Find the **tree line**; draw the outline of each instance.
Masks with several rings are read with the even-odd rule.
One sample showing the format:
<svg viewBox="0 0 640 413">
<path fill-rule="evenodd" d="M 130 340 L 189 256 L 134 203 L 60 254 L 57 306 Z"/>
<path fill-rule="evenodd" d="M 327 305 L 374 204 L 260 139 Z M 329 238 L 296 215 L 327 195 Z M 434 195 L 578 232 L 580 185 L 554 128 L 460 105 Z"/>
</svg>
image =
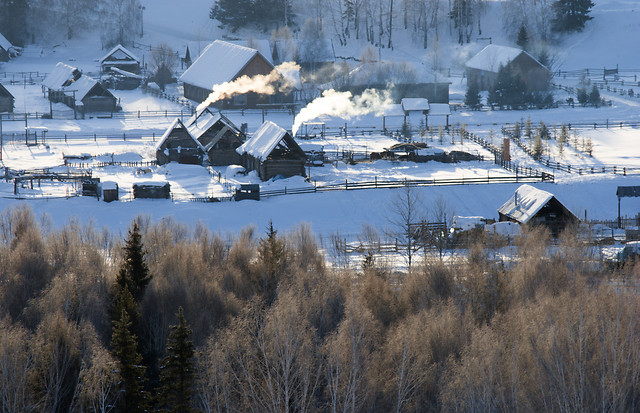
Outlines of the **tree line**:
<svg viewBox="0 0 640 413">
<path fill-rule="evenodd" d="M 119 43 L 127 45 L 131 43 L 142 35 L 143 8 L 139 0 L 0 0 L 0 32 L 11 42 L 15 45 L 22 46 L 33 43 L 49 43 L 81 38 L 89 32 L 99 31 L 104 48 L 113 46 Z"/>
<path fill-rule="evenodd" d="M 317 27 L 322 28 L 344 46 L 353 40 L 364 39 L 377 48 L 394 48 L 394 32 L 403 31 L 411 33 L 414 40 L 425 48 L 436 45 L 442 34 L 448 34 L 460 44 L 470 43 L 476 37 L 482 36 L 483 16 L 487 8 L 488 0 L 264 0 L 214 0 L 210 10 L 210 17 L 234 32 L 241 28 L 256 28 L 264 31 L 286 27 L 296 30 L 305 23 L 304 19 L 311 19 Z M 508 0 L 502 3 L 504 30 L 516 41 L 521 40 L 522 29 L 531 43 L 550 41 L 555 34 L 582 30 L 586 22 L 592 18 L 589 14 L 593 5 L 592 0 Z"/>
<path fill-rule="evenodd" d="M 439 258 L 415 260 L 408 274 L 398 274 L 373 255 L 368 255 L 360 270 L 328 266 L 310 229 L 303 225 L 284 235 L 271 226 L 263 232 L 248 228 L 235 235 L 216 235 L 200 224 L 193 229 L 167 218 L 155 223 L 138 216 L 123 240 L 104 229 L 72 222 L 56 230 L 45 216 L 37 219 L 27 207 L 16 207 L 0 213 L 0 409 L 4 412 L 133 412 L 137 411 L 266 412 L 364 411 L 377 412 L 486 411 L 636 411 L 640 401 L 639 299 L 634 285 L 621 282 L 637 278 L 639 267 L 629 266 L 619 273 L 594 266 L 588 251 L 568 229 L 551 250 L 549 234 L 542 229 L 530 228 L 517 241 L 517 260 L 502 262 L 500 238 L 479 232 L 468 237 L 467 253 L 446 263 Z"/>
</svg>

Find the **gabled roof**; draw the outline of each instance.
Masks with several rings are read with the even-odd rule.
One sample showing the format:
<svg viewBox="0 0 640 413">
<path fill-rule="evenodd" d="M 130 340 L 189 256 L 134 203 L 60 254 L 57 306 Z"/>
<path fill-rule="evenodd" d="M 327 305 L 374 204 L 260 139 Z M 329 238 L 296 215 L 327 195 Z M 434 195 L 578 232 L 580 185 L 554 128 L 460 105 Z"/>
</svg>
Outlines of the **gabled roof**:
<svg viewBox="0 0 640 413">
<path fill-rule="evenodd" d="M 158 149 L 162 147 L 167 139 L 169 138 L 172 131 L 179 128 L 184 129 L 186 133 L 196 144 L 203 152 L 206 152 L 205 148 L 202 145 L 189 131 L 189 130 L 179 118 L 176 118 L 168 128 L 162 136 L 160 141 L 157 146 Z"/>
<path fill-rule="evenodd" d="M 265 160 L 282 140 L 286 140 L 286 144 L 292 149 L 302 151 L 294 140 L 290 136 L 287 131 L 270 121 L 265 121 L 249 140 L 235 150 L 241 155 L 245 153 L 259 160 Z"/>
<path fill-rule="evenodd" d="M 450 115 L 451 113 L 449 104 L 443 103 L 431 103 L 429 106 L 429 115 L 432 116 L 439 116 Z"/>
<path fill-rule="evenodd" d="M 224 133 L 219 133 L 215 136 L 204 139 L 203 135 L 218 123 L 222 123 L 223 125 L 220 130 L 226 126 L 240 134 L 240 130 L 227 118 L 219 112 L 214 113 L 207 107 L 198 111 L 185 122 L 184 124 L 189 132 L 204 148 L 207 152 L 223 137 Z M 211 140 L 207 142 L 208 139 L 212 139 Z"/>
<path fill-rule="evenodd" d="M 269 39 L 252 39 L 250 40 L 241 40 L 231 42 L 237 45 L 258 50 L 261 54 L 270 64 L 274 64 L 272 56 L 272 50 Z"/>
<path fill-rule="evenodd" d="M 10 48 L 13 48 L 13 46 L 0 32 L 0 48 L 5 50 L 8 51 L 9 51 Z"/>
<path fill-rule="evenodd" d="M 525 184 L 518 188 L 510 199 L 498 209 L 499 213 L 508 217 L 520 223 L 525 224 L 534 216 L 555 196 L 547 191 L 537 189 L 530 185 Z"/>
<path fill-rule="evenodd" d="M 203 52 L 183 74 L 180 78 L 181 81 L 195 86 L 209 90 L 215 85 L 234 80 L 251 61 L 254 57 L 259 56 L 268 61 L 258 50 L 240 46 L 227 42 L 216 40 L 205 48 Z"/>
<path fill-rule="evenodd" d="M 59 62 L 54 69 L 44 80 L 42 84 L 49 89 L 56 91 L 61 91 L 71 96 L 75 92 L 76 103 L 82 101 L 87 95 L 99 82 L 92 78 L 82 74 L 80 70 L 61 62 Z"/>
<path fill-rule="evenodd" d="M 401 100 L 401 104 L 404 111 L 429 111 L 429 104 L 428 99 L 422 98 L 404 98 Z"/>
<path fill-rule="evenodd" d="M 46 77 L 42 83 L 46 87 L 55 90 L 60 90 L 69 85 L 82 76 L 82 73 L 76 68 L 61 62 L 59 62 L 51 73 Z"/>
<path fill-rule="evenodd" d="M 134 62 L 139 64 L 141 60 L 137 58 L 136 55 L 131 52 L 120 44 L 119 44 L 112 49 L 104 56 L 100 60 L 100 64 L 110 64 L 121 63 L 127 61 Z"/>
<path fill-rule="evenodd" d="M 466 64 L 466 67 L 476 69 L 492 72 L 498 72 L 500 66 L 507 66 L 512 61 L 522 54 L 526 55 L 542 66 L 545 67 L 526 51 L 512 47 L 490 44 L 483 49 L 469 60 Z"/>
<path fill-rule="evenodd" d="M 0 83 L 0 96 L 11 97 L 12 99 L 14 98 L 12 94 Z"/>
</svg>

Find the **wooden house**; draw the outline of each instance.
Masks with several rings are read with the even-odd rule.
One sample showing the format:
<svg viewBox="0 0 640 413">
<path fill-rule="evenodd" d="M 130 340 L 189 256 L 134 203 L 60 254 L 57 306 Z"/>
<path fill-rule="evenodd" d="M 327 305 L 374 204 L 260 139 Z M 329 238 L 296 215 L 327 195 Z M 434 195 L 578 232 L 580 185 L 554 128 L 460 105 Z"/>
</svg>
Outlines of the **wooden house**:
<svg viewBox="0 0 640 413">
<path fill-rule="evenodd" d="M 200 55 L 183 74 L 180 78 L 184 88 L 184 97 L 199 102 L 204 101 L 212 91 L 214 85 L 233 81 L 243 76 L 268 75 L 274 68 L 273 64 L 261 54 L 258 50 L 237 45 L 232 43 L 217 40 L 207 46 Z M 250 92 L 245 94 L 239 94 L 214 103 L 214 106 L 221 108 L 254 108 L 261 104 L 270 104 L 271 97 Z"/>
<path fill-rule="evenodd" d="M 100 62 L 102 73 L 110 73 L 114 67 L 122 71 L 123 71 L 135 74 L 139 74 L 141 70 L 141 61 L 137 56 L 120 44 L 118 44 L 99 60 Z"/>
<path fill-rule="evenodd" d="M 5 62 L 9 61 L 9 59 L 18 55 L 21 48 L 13 46 L 0 32 L 0 60 Z"/>
<path fill-rule="evenodd" d="M 578 218 L 567 208 L 550 193 L 525 184 L 519 187 L 511 198 L 498 209 L 499 217 L 499 222 L 515 222 L 525 225 L 539 225 L 548 228 L 553 236 L 556 237 L 569 225 L 578 223 Z"/>
<path fill-rule="evenodd" d="M 164 134 L 156 150 L 156 157 L 160 165 L 173 161 L 181 163 L 218 166 L 236 164 L 240 164 L 240 156 L 235 150 L 243 144 L 245 136 L 229 119 L 219 113 L 213 113 L 209 108 L 203 108 L 185 122 L 176 119 Z"/>
<path fill-rule="evenodd" d="M 0 83 L 0 113 L 5 112 L 13 112 L 14 104 L 15 100 L 12 94 Z"/>
<path fill-rule="evenodd" d="M 168 182 L 163 182 L 150 181 L 146 182 L 140 182 L 133 184 L 133 193 L 134 199 L 167 199 L 171 198 L 170 183 Z"/>
<path fill-rule="evenodd" d="M 113 94 L 104 86 L 96 80 L 85 75 L 78 69 L 61 62 L 59 62 L 54 69 L 44 80 L 42 84 L 47 89 L 48 99 L 53 102 L 60 102 L 79 111 L 84 118 L 84 113 L 97 112 L 112 112 L 118 110 L 117 100 Z"/>
<path fill-rule="evenodd" d="M 528 90 L 546 90 L 551 74 L 549 70 L 526 51 L 515 48 L 490 44 L 483 49 L 466 63 L 467 80 L 468 84 L 474 83 L 478 85 L 479 90 L 488 90 L 492 89 L 497 80 L 498 73 L 501 67 L 507 68 L 514 74 L 520 76 Z"/>
<path fill-rule="evenodd" d="M 256 170 L 260 178 L 265 181 L 275 176 L 281 175 L 287 177 L 298 175 L 305 176 L 305 164 L 307 159 L 304 152 L 286 130 L 269 121 L 265 121 L 261 126 L 237 151 L 241 156 L 242 165 L 249 171 Z"/>
</svg>

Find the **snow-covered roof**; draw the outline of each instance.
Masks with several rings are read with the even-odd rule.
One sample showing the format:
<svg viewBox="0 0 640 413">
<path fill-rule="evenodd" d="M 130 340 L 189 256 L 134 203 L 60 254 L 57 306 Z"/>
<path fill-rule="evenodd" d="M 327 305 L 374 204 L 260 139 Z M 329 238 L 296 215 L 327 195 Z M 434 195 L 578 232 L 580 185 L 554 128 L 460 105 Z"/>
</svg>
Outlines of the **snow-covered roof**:
<svg viewBox="0 0 640 413">
<path fill-rule="evenodd" d="M 443 103 L 431 103 L 429 106 L 429 115 L 432 116 L 439 116 L 450 115 L 451 113 L 449 104 Z"/>
<path fill-rule="evenodd" d="M 100 64 L 114 64 L 121 63 L 124 61 L 135 61 L 136 63 L 140 63 L 140 59 L 137 58 L 137 56 L 120 44 L 119 44 L 112 49 L 104 56 L 100 60 Z M 113 60 L 106 60 L 111 59 Z"/>
<path fill-rule="evenodd" d="M 197 146 L 204 152 L 206 152 L 204 147 L 189 131 L 189 130 L 179 118 L 176 118 L 163 134 L 156 148 L 159 149 L 163 146 L 165 142 L 169 137 L 172 131 L 177 128 L 181 128 L 184 129 L 188 136 L 193 139 Z"/>
<path fill-rule="evenodd" d="M 404 98 L 401 100 L 401 104 L 404 111 L 429 111 L 430 106 L 429 105 L 428 99 L 424 98 Z"/>
<path fill-rule="evenodd" d="M 504 204 L 499 208 L 498 212 L 513 219 L 518 222 L 524 224 L 528 222 L 536 213 L 554 197 L 551 193 L 536 188 L 530 185 L 524 184 L 517 189 L 512 197 Z"/>
<path fill-rule="evenodd" d="M 0 96 L 2 96 L 14 98 L 12 94 L 0 83 Z"/>
<path fill-rule="evenodd" d="M 55 90 L 59 90 L 65 87 L 65 83 L 69 84 L 72 83 L 74 78 L 78 79 L 81 75 L 81 72 L 76 68 L 66 64 L 62 62 L 59 62 L 47 77 L 43 80 L 42 84 L 47 88 Z"/>
<path fill-rule="evenodd" d="M 102 187 L 103 191 L 110 190 L 117 190 L 118 188 L 118 184 L 114 181 L 103 181 L 102 183 Z"/>
<path fill-rule="evenodd" d="M 190 133 L 194 138 L 198 139 L 217 122 L 221 119 L 221 115 L 218 113 L 213 113 L 207 108 L 199 111 L 191 117 L 185 122 L 185 125 L 188 129 Z"/>
<path fill-rule="evenodd" d="M 267 157 L 284 137 L 287 133 L 287 131 L 274 123 L 270 121 L 265 121 L 253 135 L 253 136 L 237 149 L 236 150 L 240 155 L 246 153 L 257 159 L 262 160 L 266 159 Z"/>
<path fill-rule="evenodd" d="M 234 44 L 244 47 L 255 49 L 259 51 L 266 59 L 270 64 L 274 64 L 272 56 L 272 52 L 270 42 L 268 39 L 257 39 L 253 38 L 255 39 L 233 41 Z"/>
<path fill-rule="evenodd" d="M 383 115 L 386 116 L 404 116 L 404 112 L 403 108 L 401 104 L 390 104 L 386 106 L 385 106 L 383 111 Z"/>
<path fill-rule="evenodd" d="M 14 46 L 0 33 L 0 48 L 1 48 L 7 51 Z"/>
<path fill-rule="evenodd" d="M 114 72 L 126 77 L 138 79 L 142 80 L 144 77 L 140 75 L 127 71 L 121 69 L 116 67 L 112 67 L 111 70 Z"/>
<path fill-rule="evenodd" d="M 59 62 L 54 69 L 44 80 L 42 84 L 49 89 L 63 92 L 70 95 L 75 91 L 76 104 L 81 104 L 81 102 L 96 84 L 98 84 L 98 81 L 81 73 L 78 69 L 61 62 Z"/>
<path fill-rule="evenodd" d="M 205 48 L 203 52 L 183 74 L 180 78 L 182 82 L 206 89 L 212 89 L 214 85 L 220 84 L 234 80 L 246 66 L 256 55 L 261 54 L 258 50 L 236 45 L 232 43 L 216 40 Z"/>
<path fill-rule="evenodd" d="M 537 62 L 535 58 L 523 50 L 511 47 L 491 44 L 488 45 L 469 60 L 466 64 L 467 67 L 477 69 L 493 72 L 497 72 L 501 66 L 505 66 L 523 53 L 525 54 Z"/>
</svg>

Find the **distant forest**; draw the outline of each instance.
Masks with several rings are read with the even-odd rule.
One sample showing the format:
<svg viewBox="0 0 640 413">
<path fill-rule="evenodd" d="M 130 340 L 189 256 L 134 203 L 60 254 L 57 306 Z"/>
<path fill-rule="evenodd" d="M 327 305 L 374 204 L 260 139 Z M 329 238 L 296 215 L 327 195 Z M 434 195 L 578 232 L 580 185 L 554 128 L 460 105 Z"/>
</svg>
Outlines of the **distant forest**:
<svg viewBox="0 0 640 413">
<path fill-rule="evenodd" d="M 139 216 L 122 240 L 106 230 L 71 222 L 62 229 L 53 229 L 46 216 L 37 219 L 27 207 L 15 207 L 0 214 L 0 404 L 2 412 L 137 412 L 141 411 L 200 412 L 276 412 L 593 411 L 626 412 L 640 409 L 640 299 L 635 288 L 640 266 L 602 272 L 588 260 L 589 252 L 568 230 L 550 249 L 549 233 L 532 228 L 516 239 L 517 258 L 505 263 L 497 253 L 501 241 L 480 232 L 468 238 L 467 252 L 449 260 L 415 258 L 409 274 L 395 273 L 372 254 L 367 254 L 360 270 L 344 269 L 338 253 L 329 260 L 319 252 L 318 241 L 305 225 L 283 235 L 274 228 L 247 229 L 236 235 L 220 236 L 199 225 L 192 229 L 168 218 L 155 223 Z"/>
<path fill-rule="evenodd" d="M 119 43 L 129 44 L 136 38 L 141 37 L 142 29 L 143 7 L 138 0 L 0 0 L 0 32 L 10 41 L 14 44 L 20 46 L 31 43 L 48 43 L 78 38 L 89 32 L 99 31 L 104 47 L 109 47 Z"/>
<path fill-rule="evenodd" d="M 216 0 L 211 5 L 210 16 L 234 33 L 240 27 L 268 32 L 286 27 L 293 31 L 302 30 L 307 24 L 316 35 L 336 38 L 343 46 L 353 39 L 365 39 L 375 47 L 394 48 L 394 34 L 400 31 L 410 32 L 415 42 L 425 48 L 436 45 L 444 33 L 462 45 L 483 35 L 483 17 L 491 0 Z M 0 26 L 5 37 L 18 46 L 35 42 L 47 42 L 75 38 L 89 31 L 99 30 L 105 47 L 118 43 L 128 44 L 143 33 L 143 7 L 138 0 L 0 0 Z M 591 0 L 507 0 L 502 2 L 504 31 L 515 41 L 521 42 L 523 33 L 531 45 L 550 41 L 554 34 L 581 30 L 590 18 L 589 14 L 593 4 Z"/>
</svg>

